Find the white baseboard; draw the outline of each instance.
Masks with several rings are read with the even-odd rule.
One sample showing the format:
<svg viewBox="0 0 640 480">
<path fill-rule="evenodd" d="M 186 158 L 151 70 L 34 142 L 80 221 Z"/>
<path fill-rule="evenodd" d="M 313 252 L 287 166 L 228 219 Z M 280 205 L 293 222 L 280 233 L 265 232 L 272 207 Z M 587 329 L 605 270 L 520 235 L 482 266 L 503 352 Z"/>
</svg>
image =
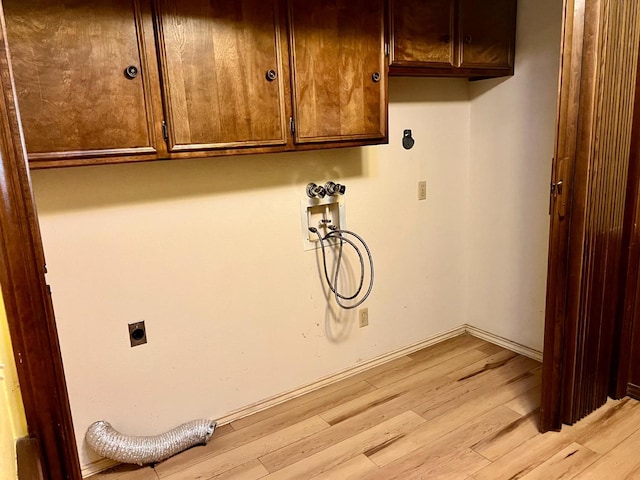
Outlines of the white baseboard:
<svg viewBox="0 0 640 480">
<path fill-rule="evenodd" d="M 502 347 L 514 352 L 533 359 L 542 362 L 543 355 L 541 351 L 535 350 L 507 339 L 478 328 L 467 324 L 464 326 L 466 333 Z"/>
<path fill-rule="evenodd" d="M 465 327 L 461 326 L 449 331 L 431 337 L 411 345 L 380 356 L 349 368 L 335 374 L 330 375 L 311 383 L 278 395 L 260 401 L 253 404 L 231 412 L 217 419 L 219 425 L 224 425 L 290 400 L 365 371 L 443 341 L 466 333 Z"/>
<path fill-rule="evenodd" d="M 539 361 L 542 361 L 542 353 L 504 338 L 466 324 L 449 331 L 433 336 L 418 342 L 372 359 L 305 385 L 254 403 L 228 413 L 217 419 L 217 424 L 221 426 L 232 422 L 306 394 L 396 359 L 451 338 L 467 333 L 515 352 Z M 87 477 L 111 468 L 118 463 L 107 459 L 103 459 L 81 467 L 83 477 Z"/>
</svg>

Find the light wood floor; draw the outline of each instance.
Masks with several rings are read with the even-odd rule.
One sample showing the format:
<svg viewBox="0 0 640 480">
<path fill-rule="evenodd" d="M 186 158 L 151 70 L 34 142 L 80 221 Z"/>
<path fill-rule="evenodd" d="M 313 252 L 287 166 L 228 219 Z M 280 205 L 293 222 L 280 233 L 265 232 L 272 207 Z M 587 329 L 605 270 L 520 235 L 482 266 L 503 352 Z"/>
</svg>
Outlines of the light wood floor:
<svg viewBox="0 0 640 480">
<path fill-rule="evenodd" d="M 219 428 L 207 446 L 195 447 L 151 468 L 124 466 L 92 478 L 96 480 L 261 479 L 368 480 L 417 479 L 476 480 L 553 479 L 640 479 L 640 405 L 634 400 L 611 401 L 590 416 L 558 433 L 539 434 L 536 426 L 540 389 L 540 363 L 467 335 L 463 335 L 404 357 L 356 376 Z"/>
</svg>

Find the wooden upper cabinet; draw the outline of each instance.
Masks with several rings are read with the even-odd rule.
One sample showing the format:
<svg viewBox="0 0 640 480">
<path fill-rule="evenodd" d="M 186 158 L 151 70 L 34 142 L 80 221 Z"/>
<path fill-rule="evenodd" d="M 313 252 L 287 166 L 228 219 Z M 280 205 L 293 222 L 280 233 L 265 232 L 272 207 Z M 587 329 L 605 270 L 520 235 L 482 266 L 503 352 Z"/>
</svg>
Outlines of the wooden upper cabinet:
<svg viewBox="0 0 640 480">
<path fill-rule="evenodd" d="M 382 0 L 289 0 L 290 46 L 295 134 L 295 143 L 308 143 L 376 139 L 386 139 L 387 125 L 387 109 L 386 100 L 387 88 L 386 61 L 384 51 L 384 9 Z"/>
<path fill-rule="evenodd" d="M 285 110 L 285 83 L 289 81 L 288 69 L 283 65 L 281 51 L 281 29 L 277 1 L 259 0 L 214 1 L 206 0 L 158 0 L 157 24 L 163 92 L 170 151 L 174 152 L 207 149 L 283 145 L 287 142 L 288 119 Z"/>
<path fill-rule="evenodd" d="M 516 0 L 460 0 L 460 8 L 459 27 L 461 32 L 459 37 L 460 53 L 460 66 L 470 68 L 513 69 Z"/>
<path fill-rule="evenodd" d="M 441 76 L 459 76 L 473 78 L 513 75 L 515 47 L 516 0 L 389 0 L 389 10 L 391 45 L 390 75 Z"/>
<path fill-rule="evenodd" d="M 455 0 L 433 0 L 428 2 L 415 0 L 417 1 L 392 1 L 390 14 L 393 31 L 391 50 L 391 65 L 426 66 L 438 66 L 453 67 L 455 61 L 454 52 Z"/>
<path fill-rule="evenodd" d="M 48 0 L 3 0 L 3 4 L 21 119 L 30 163 L 54 165 L 61 161 L 82 157 L 100 157 L 156 154 L 156 142 L 152 120 L 147 63 L 143 49 L 144 39 L 141 7 L 137 1 L 117 0 L 96 0 L 89 2 L 70 0 L 52 2 Z"/>
</svg>

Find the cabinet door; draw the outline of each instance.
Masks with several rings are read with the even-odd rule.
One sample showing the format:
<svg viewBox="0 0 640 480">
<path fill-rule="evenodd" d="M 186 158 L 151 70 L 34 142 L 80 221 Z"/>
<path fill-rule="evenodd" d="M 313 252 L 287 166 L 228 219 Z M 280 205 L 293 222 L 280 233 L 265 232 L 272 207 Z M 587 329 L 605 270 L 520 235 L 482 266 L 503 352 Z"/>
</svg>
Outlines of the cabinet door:
<svg viewBox="0 0 640 480">
<path fill-rule="evenodd" d="M 460 66 L 466 68 L 513 68 L 516 16 L 516 0 L 460 0 L 460 16 L 459 20 L 460 30 L 459 46 L 460 50 Z"/>
<path fill-rule="evenodd" d="M 433 0 L 429 2 L 422 0 L 391 0 L 390 4 L 391 36 L 392 41 L 391 66 L 423 66 L 452 67 L 454 63 L 454 30 L 455 0 Z"/>
<path fill-rule="evenodd" d="M 295 142 L 300 143 L 341 141 L 385 138 L 387 121 L 385 56 L 384 51 L 384 13 L 382 0 L 290 0 L 290 42 L 295 128 Z"/>
<path fill-rule="evenodd" d="M 171 151 L 181 151 L 286 144 L 284 82 L 288 80 L 288 72 L 282 65 L 280 51 L 280 30 L 277 1 L 249 0 L 216 2 L 209 0 L 158 0 L 158 36 L 161 59 L 161 71 L 170 147 Z"/>
<path fill-rule="evenodd" d="M 100 0 L 89 2 L 78 0 L 3 0 L 19 107 L 29 160 L 33 163 L 52 160 L 63 162 L 80 157 L 103 157 L 129 155 L 152 154 L 156 151 L 151 111 L 146 62 L 144 57 L 141 12 L 137 1 L 117 0 Z M 128 77 L 125 72 L 129 66 L 133 67 Z"/>
</svg>

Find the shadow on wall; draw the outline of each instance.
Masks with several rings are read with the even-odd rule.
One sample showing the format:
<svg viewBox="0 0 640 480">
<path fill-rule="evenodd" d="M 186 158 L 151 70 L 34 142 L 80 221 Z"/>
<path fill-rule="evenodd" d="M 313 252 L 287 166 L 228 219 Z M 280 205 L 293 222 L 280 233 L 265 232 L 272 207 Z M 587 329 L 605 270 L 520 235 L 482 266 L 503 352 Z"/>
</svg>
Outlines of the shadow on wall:
<svg viewBox="0 0 640 480">
<path fill-rule="evenodd" d="M 360 177 L 367 174 L 361 148 L 344 148 L 339 149 L 278 154 L 245 155 L 185 160 L 178 160 L 68 168 L 64 169 L 38 170 L 32 172 L 33 187 L 37 198 L 42 194 L 46 201 L 37 204 L 40 213 L 53 213 L 111 207 L 130 204 L 196 197 L 224 193 L 265 189 L 282 186 L 305 184 L 309 181 Z"/>
<path fill-rule="evenodd" d="M 470 85 L 470 91 L 469 96 L 470 100 L 473 100 L 504 83 L 513 77 L 499 77 L 501 78 L 496 78 L 474 81 L 472 85 Z"/>
<path fill-rule="evenodd" d="M 432 78 L 410 77 L 391 77 L 389 80 L 389 103 L 430 103 L 453 102 L 467 102 L 469 99 L 468 84 L 468 80 L 463 78 Z M 468 88 L 460 88 L 464 84 Z"/>
</svg>

